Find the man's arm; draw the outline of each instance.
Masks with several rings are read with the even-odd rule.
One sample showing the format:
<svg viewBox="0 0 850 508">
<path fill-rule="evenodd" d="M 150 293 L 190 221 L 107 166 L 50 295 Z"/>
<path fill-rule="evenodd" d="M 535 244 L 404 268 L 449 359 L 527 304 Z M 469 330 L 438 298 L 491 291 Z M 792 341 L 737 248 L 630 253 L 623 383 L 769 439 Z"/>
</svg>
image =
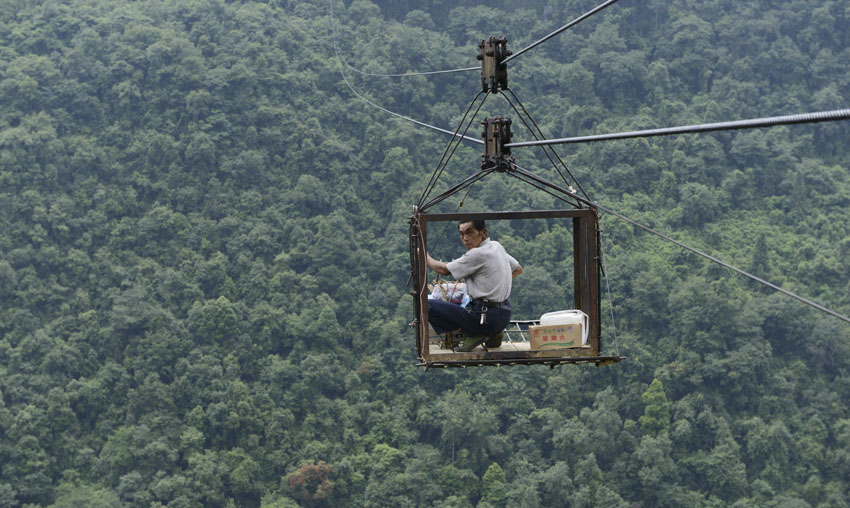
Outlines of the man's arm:
<svg viewBox="0 0 850 508">
<path fill-rule="evenodd" d="M 451 273 L 447 267 L 447 264 L 441 261 L 434 260 L 429 254 L 426 253 L 426 264 L 433 270 L 438 273 L 442 275 L 451 275 Z"/>
<path fill-rule="evenodd" d="M 515 278 L 520 275 L 523 271 L 523 270 L 522 266 L 518 264 L 516 268 L 512 271 L 511 276 L 512 274 L 512 278 Z"/>
</svg>

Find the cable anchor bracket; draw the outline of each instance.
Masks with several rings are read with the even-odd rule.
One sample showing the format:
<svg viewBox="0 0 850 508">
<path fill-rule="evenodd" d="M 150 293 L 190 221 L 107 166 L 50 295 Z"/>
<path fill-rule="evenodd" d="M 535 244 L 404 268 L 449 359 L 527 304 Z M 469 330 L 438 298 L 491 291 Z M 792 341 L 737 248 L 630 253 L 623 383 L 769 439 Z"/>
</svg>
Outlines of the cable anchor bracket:
<svg viewBox="0 0 850 508">
<path fill-rule="evenodd" d="M 508 88 L 507 79 L 507 64 L 503 61 L 513 53 L 507 49 L 507 38 L 503 35 L 498 37 L 492 36 L 488 39 L 483 40 L 479 45 L 480 51 L 476 58 L 482 61 L 481 72 L 481 76 L 482 88 L 484 92 L 496 93 L 499 89 L 504 90 Z"/>
<path fill-rule="evenodd" d="M 486 118 L 481 122 L 484 127 L 482 134 L 484 141 L 485 152 L 482 156 L 481 169 L 493 169 L 499 172 L 505 172 L 511 170 L 515 161 L 510 148 L 505 146 L 510 143 L 512 138 L 511 121 L 510 117 L 495 116 L 497 117 Z"/>
</svg>

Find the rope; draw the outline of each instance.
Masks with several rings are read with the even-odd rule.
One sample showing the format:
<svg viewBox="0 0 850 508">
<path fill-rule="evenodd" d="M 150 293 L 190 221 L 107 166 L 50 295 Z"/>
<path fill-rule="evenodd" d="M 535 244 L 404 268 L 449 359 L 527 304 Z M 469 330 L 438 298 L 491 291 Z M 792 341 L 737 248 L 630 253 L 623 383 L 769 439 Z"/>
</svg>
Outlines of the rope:
<svg viewBox="0 0 850 508">
<path fill-rule="evenodd" d="M 757 128 L 806 123 L 812 123 L 850 119 L 850 108 L 837 110 L 744 120 L 655 129 L 607 134 L 524 142 L 506 144 L 505 147 L 537 146 L 542 145 L 565 144 L 659 136 L 703 132 Z"/>
<path fill-rule="evenodd" d="M 337 38 L 336 27 L 333 16 L 333 0 L 329 0 L 333 38 L 334 45 L 338 68 L 347 87 L 359 98 L 375 108 L 402 119 L 427 128 L 455 136 L 458 134 L 399 114 L 382 107 L 366 98 L 358 92 L 354 88 L 349 81 L 344 71 Z M 462 136 L 462 139 L 483 145 L 483 140 Z"/>
<path fill-rule="evenodd" d="M 553 32 L 523 49 L 504 59 L 501 63 L 506 63 L 557 35 L 596 13 L 604 9 L 618 0 L 609 0 L 570 22 Z"/>
</svg>

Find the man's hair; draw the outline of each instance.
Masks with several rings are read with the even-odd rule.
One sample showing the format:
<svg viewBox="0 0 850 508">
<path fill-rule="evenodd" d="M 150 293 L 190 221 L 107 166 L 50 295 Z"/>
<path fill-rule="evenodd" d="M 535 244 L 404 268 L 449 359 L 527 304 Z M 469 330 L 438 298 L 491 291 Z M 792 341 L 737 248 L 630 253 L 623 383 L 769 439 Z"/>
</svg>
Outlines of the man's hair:
<svg viewBox="0 0 850 508">
<path fill-rule="evenodd" d="M 483 231 L 486 227 L 485 220 L 481 219 L 477 219 L 479 220 L 463 220 L 458 223 L 458 227 L 465 223 L 471 222 L 476 230 L 481 231 Z"/>
</svg>

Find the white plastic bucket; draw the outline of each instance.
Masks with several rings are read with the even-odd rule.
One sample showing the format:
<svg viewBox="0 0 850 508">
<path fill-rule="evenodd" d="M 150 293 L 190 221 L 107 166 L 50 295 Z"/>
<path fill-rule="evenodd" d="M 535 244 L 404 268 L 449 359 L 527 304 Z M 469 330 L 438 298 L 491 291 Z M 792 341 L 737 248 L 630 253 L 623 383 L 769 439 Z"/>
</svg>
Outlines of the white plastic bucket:
<svg viewBox="0 0 850 508">
<path fill-rule="evenodd" d="M 589 322 L 589 317 L 583 312 L 579 310 L 562 310 L 543 314 L 540 318 L 540 326 L 565 325 L 572 325 L 581 324 L 582 328 L 582 346 L 587 345 Z"/>
</svg>

